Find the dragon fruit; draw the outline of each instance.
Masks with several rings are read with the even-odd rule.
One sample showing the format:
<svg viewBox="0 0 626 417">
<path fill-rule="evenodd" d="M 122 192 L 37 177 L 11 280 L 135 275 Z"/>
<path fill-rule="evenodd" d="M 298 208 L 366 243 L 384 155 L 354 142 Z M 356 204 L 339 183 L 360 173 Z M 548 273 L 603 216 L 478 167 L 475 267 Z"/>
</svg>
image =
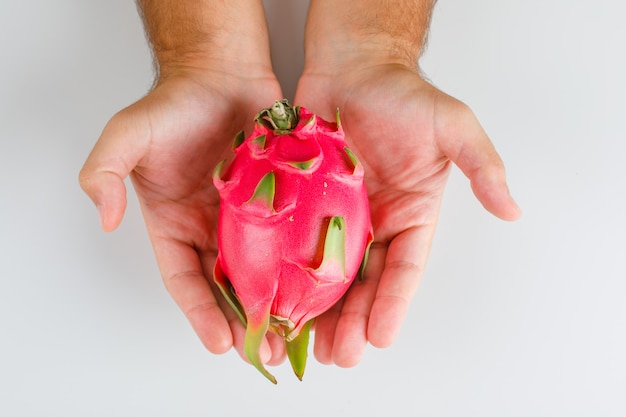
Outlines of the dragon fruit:
<svg viewBox="0 0 626 417">
<path fill-rule="evenodd" d="M 310 328 L 314 319 L 334 305 L 345 293 L 357 275 L 361 273 L 367 260 L 367 253 L 373 238 L 363 167 L 346 145 L 338 114 L 336 123 L 327 122 L 302 107 L 292 107 L 283 99 L 256 116 L 254 132 L 245 139 L 242 131 L 235 139 L 233 161 L 225 168 L 224 161 L 215 168 L 214 183 L 221 196 L 218 230 L 218 254 L 213 277 L 226 298 L 246 327 L 244 352 L 249 361 L 269 380 L 276 384 L 276 379 L 265 369 L 259 353 L 262 340 L 269 329 L 284 338 L 288 358 L 297 377 L 301 380 L 305 369 Z"/>
</svg>

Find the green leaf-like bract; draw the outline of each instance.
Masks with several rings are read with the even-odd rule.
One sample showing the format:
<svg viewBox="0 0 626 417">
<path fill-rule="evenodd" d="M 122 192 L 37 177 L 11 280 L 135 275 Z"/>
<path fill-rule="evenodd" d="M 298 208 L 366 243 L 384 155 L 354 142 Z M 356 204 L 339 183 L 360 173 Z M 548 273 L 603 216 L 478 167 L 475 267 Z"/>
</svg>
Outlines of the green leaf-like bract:
<svg viewBox="0 0 626 417">
<path fill-rule="evenodd" d="M 317 269 L 319 271 L 323 271 L 335 267 L 339 267 L 344 281 L 346 280 L 346 238 L 345 221 L 342 216 L 333 216 L 330 220 L 325 240 L 324 247 L 323 258 L 321 264 Z"/>
<path fill-rule="evenodd" d="M 291 341 L 286 342 L 286 352 L 294 372 L 300 381 L 302 380 L 306 365 L 306 361 L 308 356 L 308 349 L 310 329 L 314 319 L 310 319 L 304 326 L 297 337 Z"/>
<path fill-rule="evenodd" d="M 255 201 L 260 201 L 264 203 L 273 211 L 274 209 L 273 205 L 274 201 L 275 191 L 275 176 L 273 170 L 264 175 L 261 179 L 257 185 L 254 191 L 252 196 L 247 203 L 251 203 Z"/>
<path fill-rule="evenodd" d="M 241 132 L 238 132 L 234 139 L 233 144 L 233 150 L 239 147 L 245 140 L 245 135 L 243 130 L 239 131 Z"/>
<path fill-rule="evenodd" d="M 352 164 L 352 167 L 353 173 L 355 172 L 360 163 L 360 162 L 354 153 L 346 146 L 345 145 L 344 150 Z"/>
<path fill-rule="evenodd" d="M 252 142 L 256 144 L 260 149 L 264 150 L 265 148 L 266 139 L 266 135 L 261 135 L 257 137 L 253 139 L 252 138 Z"/>
</svg>

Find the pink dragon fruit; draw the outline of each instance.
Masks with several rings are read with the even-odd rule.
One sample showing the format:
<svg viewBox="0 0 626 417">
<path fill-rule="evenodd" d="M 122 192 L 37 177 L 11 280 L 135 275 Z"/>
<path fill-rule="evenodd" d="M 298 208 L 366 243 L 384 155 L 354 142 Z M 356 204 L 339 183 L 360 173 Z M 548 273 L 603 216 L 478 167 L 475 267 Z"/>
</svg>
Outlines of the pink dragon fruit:
<svg viewBox="0 0 626 417">
<path fill-rule="evenodd" d="M 223 161 L 215 168 L 214 183 L 221 197 L 218 231 L 219 251 L 213 277 L 226 298 L 246 327 L 244 351 L 251 363 L 272 382 L 277 381 L 264 367 L 259 353 L 261 343 L 268 329 L 284 337 L 288 357 L 298 378 L 302 379 L 306 362 L 309 332 L 313 319 L 329 309 L 342 297 L 366 263 L 369 246 L 373 239 L 368 200 L 363 180 L 363 167 L 346 145 L 338 116 L 336 123 L 326 122 L 302 107 L 291 107 L 285 99 L 258 113 L 253 133 L 244 140 L 243 131 L 236 137 L 234 146 L 235 158 L 225 170 Z"/>
</svg>

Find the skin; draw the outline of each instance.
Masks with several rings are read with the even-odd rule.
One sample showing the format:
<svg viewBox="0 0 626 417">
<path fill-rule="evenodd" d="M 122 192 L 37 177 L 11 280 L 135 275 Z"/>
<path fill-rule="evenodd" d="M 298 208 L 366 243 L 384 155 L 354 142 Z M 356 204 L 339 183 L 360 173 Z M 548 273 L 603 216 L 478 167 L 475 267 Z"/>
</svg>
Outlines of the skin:
<svg viewBox="0 0 626 417">
<path fill-rule="evenodd" d="M 468 176 L 477 199 L 493 214 L 505 220 L 516 220 L 521 212 L 508 193 L 503 162 L 468 106 L 431 86 L 420 74 L 417 64 L 424 42 L 433 5 L 429 0 L 360 0 L 357 8 L 354 0 L 311 0 L 305 35 L 305 68 L 297 89 L 295 102 L 332 121 L 338 107 L 349 144 L 365 167 L 375 238 L 364 280 L 354 284 L 342 301 L 316 321 L 314 354 L 320 362 L 346 367 L 358 364 L 368 343 L 378 347 L 388 347 L 395 339 L 423 273 L 436 226 L 439 207 L 452 162 Z M 154 88 L 142 99 L 111 117 L 79 175 L 80 185 L 97 206 L 104 231 L 113 231 L 121 222 L 127 201 L 123 180 L 130 174 L 165 285 L 208 350 L 219 355 L 234 347 L 243 358 L 244 329 L 213 283 L 212 271 L 217 251 L 216 232 L 219 198 L 210 178 L 215 165 L 229 155 L 233 137 L 241 128 L 251 132 L 253 116 L 283 95 L 271 67 L 268 36 L 261 1 L 245 0 L 182 2 L 174 0 L 141 0 L 139 6 L 154 53 L 157 75 Z M 261 345 L 262 361 L 273 366 L 285 360 L 284 342 L 270 332 Z"/>
</svg>

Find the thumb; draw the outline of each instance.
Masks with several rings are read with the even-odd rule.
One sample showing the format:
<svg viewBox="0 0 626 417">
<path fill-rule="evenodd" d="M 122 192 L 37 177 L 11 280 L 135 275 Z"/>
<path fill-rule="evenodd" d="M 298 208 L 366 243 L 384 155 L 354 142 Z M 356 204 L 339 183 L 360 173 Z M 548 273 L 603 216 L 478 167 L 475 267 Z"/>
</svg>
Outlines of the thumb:
<svg viewBox="0 0 626 417">
<path fill-rule="evenodd" d="M 105 127 L 101 135 L 86 161 L 79 174 L 79 182 L 82 189 L 87 194 L 97 207 L 99 213 L 102 229 L 107 232 L 115 230 L 121 222 L 127 204 L 124 180 L 136 166 L 145 151 L 130 129 L 126 114 L 122 111 L 113 117 Z"/>
<path fill-rule="evenodd" d="M 453 103 L 448 102 L 446 110 L 436 112 L 435 132 L 439 147 L 461 170 L 470 181 L 472 189 L 476 197 L 487 210 L 501 219 L 512 221 L 518 219 L 521 215 L 521 211 L 514 199 L 511 197 L 507 183 L 504 164 L 492 143 L 469 107 L 450 97 Z"/>
</svg>

